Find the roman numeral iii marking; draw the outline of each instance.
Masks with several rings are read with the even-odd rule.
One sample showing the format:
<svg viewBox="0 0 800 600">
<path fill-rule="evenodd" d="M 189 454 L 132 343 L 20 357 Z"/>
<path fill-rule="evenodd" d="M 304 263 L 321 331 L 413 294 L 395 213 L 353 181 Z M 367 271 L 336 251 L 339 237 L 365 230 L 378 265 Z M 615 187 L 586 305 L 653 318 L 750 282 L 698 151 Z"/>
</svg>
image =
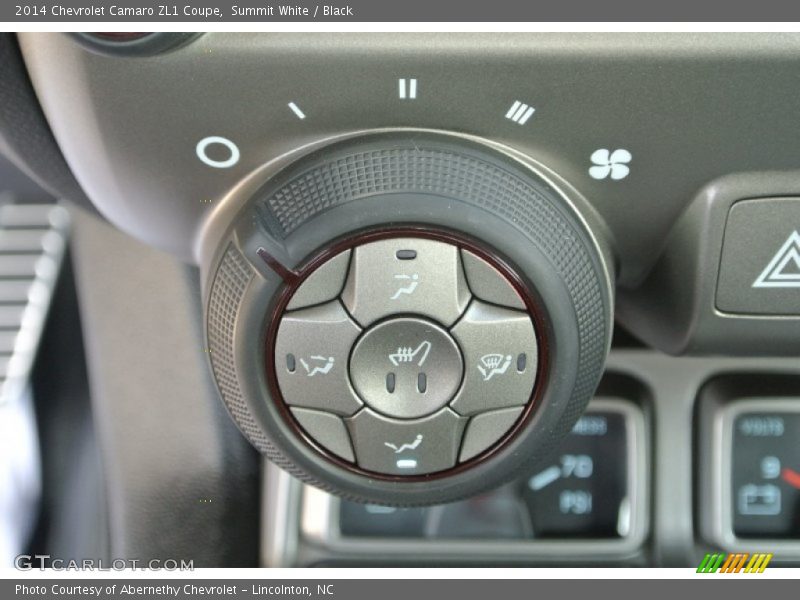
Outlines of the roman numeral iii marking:
<svg viewBox="0 0 800 600">
<path fill-rule="evenodd" d="M 535 108 L 519 101 L 515 101 L 506 114 L 505 117 L 520 125 L 524 125 L 535 112 Z"/>
</svg>

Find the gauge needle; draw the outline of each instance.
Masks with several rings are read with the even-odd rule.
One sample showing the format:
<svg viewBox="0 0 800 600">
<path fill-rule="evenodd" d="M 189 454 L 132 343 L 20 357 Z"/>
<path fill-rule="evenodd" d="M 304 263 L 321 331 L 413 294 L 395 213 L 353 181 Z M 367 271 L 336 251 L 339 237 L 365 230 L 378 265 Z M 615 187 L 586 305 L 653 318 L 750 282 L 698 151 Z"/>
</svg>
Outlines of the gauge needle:
<svg viewBox="0 0 800 600">
<path fill-rule="evenodd" d="M 781 475 L 782 479 L 788 483 L 795 488 L 800 489 L 800 473 L 789 468 L 782 468 Z"/>
<path fill-rule="evenodd" d="M 549 485 L 561 477 L 561 468 L 555 465 L 548 468 L 534 476 L 529 481 L 529 485 L 532 490 L 537 491 Z"/>
</svg>

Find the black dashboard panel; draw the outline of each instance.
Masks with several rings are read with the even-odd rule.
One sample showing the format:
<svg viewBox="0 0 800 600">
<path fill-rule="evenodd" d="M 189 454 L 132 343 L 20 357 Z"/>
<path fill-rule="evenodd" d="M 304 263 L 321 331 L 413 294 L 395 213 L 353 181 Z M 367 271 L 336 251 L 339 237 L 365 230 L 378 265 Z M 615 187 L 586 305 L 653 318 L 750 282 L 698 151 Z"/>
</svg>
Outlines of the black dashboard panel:
<svg viewBox="0 0 800 600">
<path fill-rule="evenodd" d="M 524 154 L 572 189 L 584 203 L 584 215 L 612 247 L 617 265 L 620 317 L 639 337 L 668 352 L 796 353 L 800 329 L 795 295 L 774 315 L 735 310 L 716 298 L 719 254 L 729 209 L 739 200 L 797 195 L 800 179 L 796 157 L 800 148 L 793 130 L 800 38 L 792 34 L 245 34 L 209 33 L 165 55 L 121 58 L 97 55 L 63 34 L 20 34 L 24 58 L 50 125 L 75 175 L 104 216 L 132 235 L 191 261 L 208 264 L 220 235 L 257 185 L 281 166 L 329 142 L 369 131 L 434 130 L 474 136 Z M 746 295 L 766 265 L 752 264 L 736 278 L 733 290 L 720 288 L 720 293 Z M 785 222 L 783 227 L 763 226 L 764 243 L 776 252 L 793 231 Z M 774 287 L 756 290 L 765 300 L 782 294 Z M 659 326 L 668 318 L 677 324 L 670 331 Z"/>
<path fill-rule="evenodd" d="M 796 133 L 800 36 L 793 34 L 236 34 L 219 32 L 194 36 L 164 54 L 124 56 L 96 52 L 63 33 L 20 33 L 19 46 L 45 117 L 71 171 L 101 214 L 119 229 L 200 268 L 203 289 L 191 311 L 206 330 L 205 348 L 218 389 L 247 438 L 292 474 L 362 501 L 371 486 L 386 504 L 351 504 L 265 466 L 262 547 L 263 565 L 454 563 L 676 565 L 698 562 L 708 550 L 776 552 L 775 564 L 798 561 L 798 455 L 785 432 L 796 430 L 800 341 L 800 141 Z M 536 352 L 513 351 L 519 376 L 531 356 L 541 362 L 519 406 L 531 407 L 504 425 L 511 434 L 459 471 L 457 443 L 445 477 L 462 478 L 443 495 L 430 494 L 432 470 L 404 480 L 398 470 L 416 468 L 418 456 L 389 456 L 395 463 L 372 470 L 352 440 L 365 392 L 356 389 L 354 409 L 338 411 L 302 395 L 283 403 L 291 376 L 329 392 L 327 372 L 352 378 L 352 349 L 385 319 L 425 312 L 431 330 L 442 325 L 438 303 L 364 318 L 348 295 L 363 248 L 403 233 L 403 239 L 448 242 L 455 257 L 474 252 L 520 296 L 494 303 L 460 265 L 449 272 L 463 296 L 457 315 L 441 328 L 447 340 L 470 305 L 528 311 Z M 492 480 L 496 465 L 523 454 L 531 460 L 525 475 L 490 495 L 430 508 L 396 508 L 393 488 L 416 489 L 397 504 L 443 502 L 474 493 L 469 468 Z M 458 364 L 458 380 L 436 406 L 466 430 L 473 413 L 457 414 L 456 390 L 465 375 L 513 374 L 512 353 L 488 347 Z M 393 249 L 364 288 L 379 294 L 388 282 L 441 282 L 443 270 L 400 272 L 399 261 L 415 260 L 420 247 Z M 430 415 L 418 407 L 398 416 L 392 406 L 371 413 L 408 428 L 408 439 L 369 439 L 377 452 L 416 450 L 424 435 L 410 430 Z M 324 304 L 357 329 L 339 356 L 315 344 L 335 340 L 316 310 Z M 280 319 L 295 319 L 302 308 L 313 327 L 299 350 L 277 336 Z M 311 431 L 321 422 L 334 423 L 341 442 L 331 456 Z M 524 428 L 551 436 L 543 446 L 513 446 Z M 571 429 L 597 381 L 607 352 L 606 372 L 589 413 Z M 316 275 L 308 304 L 291 306 L 292 296 Z M 319 266 L 347 255 L 337 276 L 317 275 Z M 419 362 L 413 379 L 423 395 L 432 380 Z M 395 394 L 404 373 L 392 371 L 384 378 L 387 395 Z M 431 339 L 388 354 L 408 358 Z M 493 333 L 478 341 L 498 345 L 503 336 Z M 138 290 L 157 304 L 156 290 Z"/>
</svg>

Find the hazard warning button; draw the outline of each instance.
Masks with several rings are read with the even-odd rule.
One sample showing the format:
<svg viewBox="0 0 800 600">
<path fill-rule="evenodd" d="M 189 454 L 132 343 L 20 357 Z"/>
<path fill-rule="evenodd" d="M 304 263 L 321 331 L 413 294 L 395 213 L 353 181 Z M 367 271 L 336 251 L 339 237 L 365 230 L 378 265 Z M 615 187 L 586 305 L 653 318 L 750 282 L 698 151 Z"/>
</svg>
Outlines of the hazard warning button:
<svg viewBox="0 0 800 600">
<path fill-rule="evenodd" d="M 731 207 L 725 230 L 716 299 L 717 310 L 729 313 L 766 315 L 800 315 L 800 198 L 764 198 L 737 202 Z"/>
</svg>

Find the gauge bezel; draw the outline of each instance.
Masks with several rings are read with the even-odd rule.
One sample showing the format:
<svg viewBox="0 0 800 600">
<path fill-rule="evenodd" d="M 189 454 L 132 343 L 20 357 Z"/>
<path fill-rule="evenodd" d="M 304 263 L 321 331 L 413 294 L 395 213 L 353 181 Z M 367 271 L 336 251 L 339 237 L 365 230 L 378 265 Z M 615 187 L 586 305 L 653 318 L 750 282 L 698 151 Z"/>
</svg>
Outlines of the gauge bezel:
<svg viewBox="0 0 800 600">
<path fill-rule="evenodd" d="M 426 557 L 447 558 L 477 558 L 489 555 L 507 558 L 535 558 L 539 560 L 557 560 L 565 558 L 617 559 L 629 556 L 640 548 L 649 533 L 649 444 L 643 409 L 629 400 L 610 397 L 598 397 L 590 401 L 587 414 L 596 411 L 616 412 L 624 416 L 628 450 L 627 465 L 627 479 L 631 510 L 630 529 L 627 535 L 614 539 L 552 539 L 507 540 L 465 539 L 444 540 L 424 539 L 425 544 L 420 544 L 421 538 L 391 538 L 343 536 L 339 530 L 340 498 L 308 485 L 299 485 L 293 496 L 296 500 L 287 504 L 299 503 L 296 525 L 303 540 L 338 555 L 390 555 L 396 558 Z"/>
<path fill-rule="evenodd" d="M 794 541 L 778 538 L 742 538 L 736 535 L 733 528 L 733 496 L 732 492 L 733 442 L 733 424 L 738 416 L 748 413 L 792 412 L 800 414 L 800 398 L 778 397 L 768 397 L 760 398 L 747 397 L 733 400 L 715 408 L 710 421 L 705 421 L 706 431 L 711 428 L 711 450 L 705 455 L 704 472 L 710 475 L 703 480 L 701 503 L 701 520 L 706 538 L 729 552 L 767 552 L 775 554 L 777 559 L 792 559 L 800 557 L 800 540 Z"/>
</svg>

